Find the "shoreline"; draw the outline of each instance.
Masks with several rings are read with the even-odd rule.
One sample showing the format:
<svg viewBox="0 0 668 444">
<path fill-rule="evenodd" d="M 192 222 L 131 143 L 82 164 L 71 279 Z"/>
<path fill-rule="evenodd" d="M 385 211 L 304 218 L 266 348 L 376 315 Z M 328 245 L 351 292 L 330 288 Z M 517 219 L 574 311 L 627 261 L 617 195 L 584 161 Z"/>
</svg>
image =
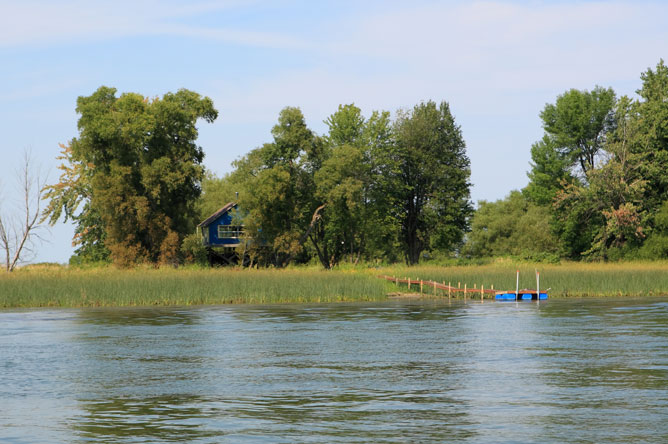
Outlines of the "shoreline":
<svg viewBox="0 0 668 444">
<path fill-rule="evenodd" d="M 668 262 L 597 264 L 570 263 L 554 265 L 499 262 L 485 265 L 445 266 L 427 264 L 414 267 L 396 266 L 378 267 L 359 266 L 326 271 L 306 266 L 278 270 L 274 269 L 248 270 L 217 268 L 162 268 L 139 267 L 132 269 L 117 269 L 109 266 L 86 269 L 58 267 L 30 267 L 0 276 L 0 310 L 14 308 L 56 308 L 219 305 L 240 304 L 293 304 L 388 301 L 391 293 L 407 293 L 406 287 L 376 277 L 381 274 L 436 281 L 462 287 L 467 284 L 470 289 L 469 300 L 479 299 L 479 288 L 515 289 L 515 269 L 520 269 L 520 288 L 530 288 L 535 269 L 541 272 L 541 287 L 547 287 L 550 299 L 659 297 L 668 295 Z M 432 294 L 433 288 L 424 287 L 424 299 L 447 299 L 447 294 L 438 289 Z M 485 301 L 493 300 L 494 294 L 485 294 Z M 415 285 L 409 293 L 418 294 Z M 464 300 L 461 294 L 457 294 L 456 300 Z"/>
</svg>

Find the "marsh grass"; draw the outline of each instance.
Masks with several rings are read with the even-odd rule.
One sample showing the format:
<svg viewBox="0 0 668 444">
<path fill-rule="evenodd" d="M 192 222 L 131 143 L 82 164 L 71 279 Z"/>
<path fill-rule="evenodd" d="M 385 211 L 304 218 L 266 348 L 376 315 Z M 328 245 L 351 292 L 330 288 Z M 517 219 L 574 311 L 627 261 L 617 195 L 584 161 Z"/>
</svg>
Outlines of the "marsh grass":
<svg viewBox="0 0 668 444">
<path fill-rule="evenodd" d="M 131 270 L 121 270 L 108 267 L 85 270 L 57 268 L 24 270 L 0 277 L 0 307 L 81 307 L 220 304 L 240 303 L 251 304 L 299 303 L 365 301 L 385 299 L 385 283 L 378 279 L 373 279 L 364 273 L 330 272 L 311 270 L 253 270 L 215 269 L 155 269 L 139 268 Z"/>
<path fill-rule="evenodd" d="M 519 264 L 504 260 L 485 265 L 447 266 L 421 265 L 417 267 L 393 266 L 384 267 L 350 266 L 326 272 L 315 267 L 297 267 L 285 270 L 254 270 L 193 268 L 157 269 L 144 267 L 128 270 L 105 267 L 83 269 L 54 266 L 26 267 L 9 274 L 0 274 L 0 308 L 25 307 L 78 307 L 239 304 L 318 303 L 386 300 L 389 292 L 409 292 L 405 285 L 396 286 L 392 283 L 376 278 L 379 274 L 434 281 L 480 287 L 515 291 L 515 269 L 520 269 L 520 288 L 535 288 L 535 269 L 541 273 L 541 289 L 550 288 L 550 298 L 568 297 L 647 296 L 668 294 L 668 262 L 601 264 L 583 263 L 545 264 Z M 441 290 L 432 296 L 433 290 L 425 286 L 425 297 L 448 297 Z M 412 292 L 418 290 L 419 286 L 413 286 Z M 452 296 L 462 297 L 461 293 Z"/>
<path fill-rule="evenodd" d="M 536 289 L 535 271 L 540 272 L 540 287 L 544 290 L 550 288 L 549 294 L 551 298 L 567 297 L 647 296 L 668 294 L 668 262 L 628 263 L 574 263 L 552 264 L 517 264 L 510 261 L 501 261 L 486 265 L 441 267 L 428 265 L 411 268 L 400 266 L 383 268 L 384 274 L 400 277 L 405 277 L 449 283 L 455 287 L 459 281 L 462 287 L 466 283 L 469 289 L 475 285 L 479 289 L 482 284 L 487 290 L 493 285 L 496 290 L 515 290 L 516 269 L 520 271 L 520 288 Z"/>
</svg>

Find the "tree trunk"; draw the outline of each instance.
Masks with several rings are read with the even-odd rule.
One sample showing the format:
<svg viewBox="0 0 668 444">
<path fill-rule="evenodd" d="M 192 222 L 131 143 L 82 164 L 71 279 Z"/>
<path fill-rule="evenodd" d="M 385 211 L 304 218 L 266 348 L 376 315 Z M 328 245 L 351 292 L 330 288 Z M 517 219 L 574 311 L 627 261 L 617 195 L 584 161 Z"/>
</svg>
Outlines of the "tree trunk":
<svg viewBox="0 0 668 444">
<path fill-rule="evenodd" d="M 325 208 L 326 204 L 323 204 L 315 210 L 313 214 L 312 219 L 306 231 L 301 237 L 299 242 L 300 246 L 303 246 L 313 229 L 316 223 L 320 218 L 319 214 L 321 210 Z M 287 266 L 292 260 L 294 256 L 294 253 L 290 253 L 286 260 L 282 262 L 282 267 Z"/>
</svg>

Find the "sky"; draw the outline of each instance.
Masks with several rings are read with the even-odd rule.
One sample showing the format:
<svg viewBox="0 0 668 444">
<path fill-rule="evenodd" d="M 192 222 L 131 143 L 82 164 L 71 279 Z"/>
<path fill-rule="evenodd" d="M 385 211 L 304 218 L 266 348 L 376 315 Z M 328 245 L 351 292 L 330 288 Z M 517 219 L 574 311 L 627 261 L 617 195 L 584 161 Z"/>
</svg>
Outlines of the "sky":
<svg viewBox="0 0 668 444">
<path fill-rule="evenodd" d="M 543 135 L 539 114 L 543 107 L 570 88 L 591 90 L 597 85 L 613 88 L 617 94 L 633 96 L 640 85 L 640 74 L 668 57 L 668 1 L 405 1 L 223 0 L 163 1 L 153 0 L 73 1 L 0 1 L 0 211 L 11 215 L 17 204 L 16 174 L 27 149 L 49 184 L 58 181 L 59 145 L 77 136 L 76 98 L 89 95 L 103 85 L 152 97 L 186 88 L 212 98 L 220 116 L 212 125 L 200 121 L 198 142 L 206 152 L 205 167 L 219 176 L 231 171 L 231 162 L 268 140 L 280 110 L 287 106 L 300 106 L 310 127 L 320 135 L 327 130 L 323 121 L 341 104 L 356 103 L 367 117 L 374 110 L 398 111 L 427 100 L 447 101 L 463 134 L 471 163 L 472 201 L 495 200 L 527 185 L 531 145 Z M 41 232 L 43 239 L 30 261 L 66 263 L 72 253 L 73 225 L 60 223 Z"/>
</svg>

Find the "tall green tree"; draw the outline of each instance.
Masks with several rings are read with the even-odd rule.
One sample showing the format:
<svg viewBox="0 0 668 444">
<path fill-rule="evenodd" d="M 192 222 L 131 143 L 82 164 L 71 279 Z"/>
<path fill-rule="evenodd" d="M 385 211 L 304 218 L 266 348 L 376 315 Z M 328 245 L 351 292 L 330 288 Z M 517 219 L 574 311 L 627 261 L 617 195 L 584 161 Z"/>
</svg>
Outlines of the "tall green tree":
<svg viewBox="0 0 668 444">
<path fill-rule="evenodd" d="M 550 143 L 559 153 L 563 157 L 569 159 L 573 166 L 578 166 L 585 179 L 596 164 L 596 160 L 605 143 L 606 134 L 613 129 L 615 124 L 613 112 L 616 100 L 614 91 L 610 88 L 604 88 L 597 86 L 590 92 L 572 89 L 557 97 L 556 104 L 547 104 L 540 115 L 546 133 L 549 137 Z"/>
<path fill-rule="evenodd" d="M 589 183 L 599 167 L 608 162 L 609 154 L 606 150 L 608 138 L 616 129 L 615 109 L 616 99 L 613 89 L 596 86 L 592 91 L 572 89 L 558 96 L 554 104 L 547 104 L 540 115 L 545 133 L 542 139 L 531 147 L 531 169 L 528 174 L 530 182 L 523 191 L 526 197 L 535 204 L 554 207 L 551 219 L 552 231 L 558 235 L 562 254 L 572 258 L 579 258 L 590 249 L 605 218 L 599 209 L 595 210 L 589 205 L 593 203 L 587 191 Z"/>
<path fill-rule="evenodd" d="M 394 228 L 386 221 L 385 196 L 378 191 L 379 172 L 377 165 L 379 151 L 387 148 L 391 142 L 391 126 L 388 112 L 374 111 L 368 119 L 364 118 L 360 109 L 353 104 L 339 106 L 338 110 L 325 120 L 330 130 L 324 138 L 330 149 L 329 156 L 315 176 L 317 200 L 325 205 L 322 216 L 311 237 L 314 248 L 326 269 L 335 266 L 345 255 L 352 262 L 384 256 L 388 234 Z"/>
<path fill-rule="evenodd" d="M 193 230 L 196 218 L 194 205 L 201 191 L 200 185 L 204 172 L 202 162 L 204 155 L 201 147 L 196 144 L 198 133 L 196 125 L 199 118 L 211 123 L 217 118 L 217 112 L 210 99 L 185 89 L 166 94 L 161 98 L 150 99 L 134 93 L 125 93 L 117 97 L 115 88 L 101 87 L 89 97 L 78 97 L 77 104 L 79 137 L 70 141 L 71 152 L 70 165 L 80 165 L 80 190 L 70 186 L 72 192 L 66 196 L 57 192 L 58 184 L 52 187 L 52 217 L 65 208 L 65 215 L 75 206 L 77 199 L 86 201 L 92 214 L 98 216 L 105 235 L 104 243 L 116 263 L 126 265 L 138 262 L 176 263 L 181 239 Z M 80 218 L 77 222 L 87 224 L 93 222 Z"/>
<path fill-rule="evenodd" d="M 400 239 L 406 263 L 410 265 L 418 263 L 422 252 L 433 248 L 447 251 L 452 249 L 462 241 L 472 210 L 470 199 L 470 165 L 460 127 L 456 124 L 447 102 L 442 102 L 438 105 L 432 101 L 417 104 L 411 111 L 399 113 L 394 128 L 395 146 L 387 158 L 389 165 L 385 167 L 390 179 L 387 184 L 393 188 L 387 191 L 394 197 L 396 205 L 394 215 L 401 229 Z"/>
<path fill-rule="evenodd" d="M 328 152 L 321 140 L 307 126 L 300 108 L 286 107 L 280 112 L 278 122 L 272 129 L 274 141 L 254 150 L 235 164 L 240 168 L 244 168 L 247 174 L 242 201 L 247 213 L 245 224 L 249 235 L 255 239 L 255 246 L 269 252 L 268 261 L 276 266 L 285 266 L 293 259 L 304 253 L 304 245 L 318 216 L 316 212 L 319 206 L 314 199 L 314 175 L 326 158 Z"/>
<path fill-rule="evenodd" d="M 655 211 L 664 201 L 668 200 L 668 144 L 668 67 L 661 59 L 654 70 L 650 68 L 641 74 L 642 86 L 637 92 L 641 99 L 634 103 L 628 115 L 630 135 L 627 136 L 630 152 L 638 158 L 638 173 L 649 182 L 645 194 L 646 204 L 651 211 Z"/>
<path fill-rule="evenodd" d="M 331 155 L 315 175 L 316 191 L 316 198 L 325 205 L 321 221 L 310 238 L 321 262 L 326 269 L 338 264 L 345 255 L 349 256 L 351 261 L 357 261 L 365 251 L 368 222 L 368 208 L 365 196 L 369 182 L 369 165 L 365 161 L 363 152 L 360 148 L 348 145 L 343 145 L 334 148 Z"/>
</svg>

